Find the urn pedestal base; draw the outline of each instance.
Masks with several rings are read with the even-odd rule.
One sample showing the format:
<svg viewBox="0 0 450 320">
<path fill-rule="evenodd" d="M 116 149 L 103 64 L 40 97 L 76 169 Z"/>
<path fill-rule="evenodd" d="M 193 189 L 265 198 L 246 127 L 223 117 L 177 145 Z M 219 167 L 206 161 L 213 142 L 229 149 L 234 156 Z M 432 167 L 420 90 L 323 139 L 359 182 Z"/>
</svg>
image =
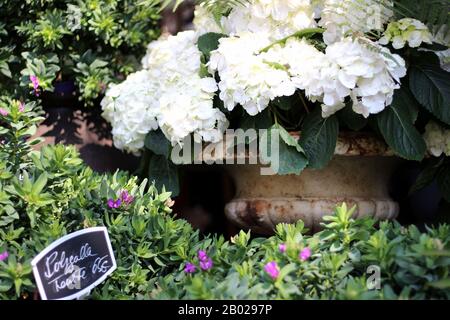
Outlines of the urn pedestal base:
<svg viewBox="0 0 450 320">
<path fill-rule="evenodd" d="M 250 229 L 256 233 L 263 234 L 272 234 L 276 223 L 293 223 L 302 219 L 306 228 L 313 232 L 320 230 L 320 225 L 323 216 L 332 214 L 336 205 L 346 202 L 349 207 L 356 205 L 355 217 L 371 216 L 380 220 L 393 219 L 398 215 L 399 209 L 398 204 L 390 198 L 388 189 L 390 177 L 401 159 L 394 156 L 383 143 L 369 136 L 360 138 L 340 137 L 338 143 L 334 157 L 325 168 L 316 170 L 312 169 L 306 169 L 299 175 L 260 175 L 260 165 L 226 165 L 235 183 L 236 189 L 235 198 L 226 205 L 225 212 L 230 220 L 243 229 Z"/>
</svg>

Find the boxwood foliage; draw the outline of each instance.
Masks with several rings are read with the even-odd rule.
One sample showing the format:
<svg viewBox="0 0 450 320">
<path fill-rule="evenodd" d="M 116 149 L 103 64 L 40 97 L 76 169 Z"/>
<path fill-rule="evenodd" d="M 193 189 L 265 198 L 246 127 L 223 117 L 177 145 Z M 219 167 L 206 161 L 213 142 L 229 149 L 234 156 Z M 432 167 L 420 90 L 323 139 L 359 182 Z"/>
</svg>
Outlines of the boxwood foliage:
<svg viewBox="0 0 450 320">
<path fill-rule="evenodd" d="M 276 236 L 251 239 L 251 234 L 243 231 L 228 241 L 222 236 L 212 235 L 204 236 L 193 230 L 189 223 L 174 216 L 170 208 L 172 201 L 168 192 L 158 192 L 153 185 L 122 172 L 105 175 L 97 174 L 84 165 L 73 147 L 59 145 L 43 147 L 39 152 L 32 151 L 30 144 L 24 142 L 34 130 L 27 130 L 39 121 L 26 105 L 23 111 L 15 101 L 2 119 L 0 158 L 0 254 L 7 252 L 8 258 L 3 254 L 0 263 L 0 299 L 39 299 L 29 261 L 53 241 L 70 232 L 93 226 L 107 226 L 117 262 L 117 270 L 93 291 L 90 299 L 217 299 L 401 299 L 450 298 L 450 227 L 446 225 L 428 229 L 423 233 L 413 226 L 404 227 L 395 222 L 384 222 L 378 225 L 371 219 L 352 219 L 353 210 L 348 210 L 345 205 L 339 206 L 333 216 L 324 217 L 324 230 L 313 235 L 308 235 L 301 222 L 292 225 L 281 224 L 276 227 Z M 135 197 L 131 204 L 112 209 L 107 206 L 108 199 L 116 197 L 124 189 Z M 198 253 L 201 249 L 212 259 L 213 267 L 205 271 L 199 268 Z M 279 275 L 274 280 L 265 272 L 264 265 L 274 261 L 279 265 Z M 313 254 L 306 260 L 299 259 L 299 252 L 308 246 Z M 185 273 L 186 263 L 192 263 L 197 266 L 194 273 Z M 286 252 L 280 252 L 279 244 L 286 244 Z"/>
<path fill-rule="evenodd" d="M 167 299 L 421 299 L 448 299 L 450 295 L 449 267 L 450 263 L 450 230 L 448 225 L 442 225 L 434 229 L 430 228 L 424 234 L 414 226 L 404 227 L 396 222 L 382 222 L 377 226 L 373 219 L 367 218 L 355 220 L 351 218 L 354 209 L 348 210 L 344 204 L 337 207 L 334 215 L 324 217 L 323 230 L 315 235 L 306 235 L 303 223 L 276 225 L 276 235 L 267 239 L 262 238 L 250 240 L 250 234 L 242 231 L 228 242 L 221 238 L 204 241 L 203 249 L 208 252 L 214 263 L 214 267 L 206 272 L 199 269 L 194 273 L 176 272 L 163 277 L 157 281 L 158 288 L 152 293 L 156 298 Z M 264 266 L 270 262 L 276 262 L 279 268 L 279 275 L 274 279 L 265 272 Z M 299 259 L 299 253 L 305 248 L 309 248 L 313 254 L 306 260 Z M 286 252 L 280 251 L 280 244 L 286 244 Z M 192 252 L 191 262 L 198 260 Z"/>
</svg>

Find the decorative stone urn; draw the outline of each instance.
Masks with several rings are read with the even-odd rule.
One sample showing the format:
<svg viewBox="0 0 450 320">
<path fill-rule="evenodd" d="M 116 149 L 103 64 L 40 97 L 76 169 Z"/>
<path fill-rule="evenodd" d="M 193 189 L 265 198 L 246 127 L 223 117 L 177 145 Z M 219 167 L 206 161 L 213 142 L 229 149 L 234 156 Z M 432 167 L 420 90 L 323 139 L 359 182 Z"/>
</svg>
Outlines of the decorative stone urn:
<svg viewBox="0 0 450 320">
<path fill-rule="evenodd" d="M 340 135 L 335 152 L 335 156 L 325 168 L 317 170 L 309 169 L 304 170 L 300 175 L 260 175 L 260 165 L 226 165 L 226 169 L 230 172 L 236 187 L 236 194 L 234 199 L 226 205 L 225 212 L 228 218 L 240 227 L 261 234 L 272 234 L 275 226 L 279 223 L 293 223 L 302 219 L 306 228 L 313 232 L 320 230 L 320 223 L 324 215 L 330 215 L 337 204 L 344 202 L 349 206 L 357 205 L 354 217 L 371 216 L 381 220 L 395 218 L 399 211 L 398 204 L 389 198 L 388 187 L 389 179 L 400 159 L 395 156 L 382 141 L 369 134 L 353 133 Z"/>
</svg>

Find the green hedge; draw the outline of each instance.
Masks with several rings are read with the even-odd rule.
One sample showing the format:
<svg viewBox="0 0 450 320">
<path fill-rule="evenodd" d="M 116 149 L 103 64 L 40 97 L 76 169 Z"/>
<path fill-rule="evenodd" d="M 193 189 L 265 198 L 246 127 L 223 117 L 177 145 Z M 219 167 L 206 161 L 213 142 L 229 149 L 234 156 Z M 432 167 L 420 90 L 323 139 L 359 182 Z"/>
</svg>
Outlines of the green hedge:
<svg viewBox="0 0 450 320">
<path fill-rule="evenodd" d="M 0 95 L 27 96 L 54 90 L 54 85 L 60 81 L 73 80 L 77 87 L 80 99 L 88 106 L 94 105 L 96 99 L 101 96 L 109 83 L 120 81 L 125 76 L 139 68 L 141 58 L 144 54 L 148 43 L 158 37 L 160 32 L 158 7 L 153 7 L 136 1 L 114 0 L 30 0 L 23 1 L 8 0 L 0 0 Z M 40 87 L 35 91 L 30 76 L 36 76 Z"/>
<path fill-rule="evenodd" d="M 185 221 L 175 217 L 171 212 L 172 201 L 168 192 L 157 192 L 156 188 L 124 172 L 117 172 L 111 175 L 100 175 L 85 166 L 74 148 L 61 145 L 43 147 L 40 152 L 31 151 L 31 142 L 26 142 L 40 118 L 35 116 L 31 105 L 24 106 L 13 100 L 0 118 L 0 261 L 0 299 L 37 298 L 30 261 L 51 242 L 68 233 L 87 227 L 103 225 L 108 228 L 118 268 L 107 280 L 92 292 L 91 299 L 150 299 L 173 298 L 180 299 L 347 299 L 450 298 L 449 274 L 450 256 L 450 228 L 446 224 L 422 233 L 414 226 L 404 227 L 395 222 L 376 225 L 372 219 L 351 219 L 352 211 L 343 206 L 337 208 L 335 214 L 326 218 L 324 230 L 312 236 L 306 235 L 301 221 L 294 225 L 278 225 L 275 237 L 251 239 L 250 233 L 241 232 L 229 241 L 220 236 L 202 236 Z M 116 199 L 125 190 L 135 198 L 130 202 L 113 209 L 108 206 L 108 199 Z M 368 290 L 367 282 L 378 268 L 380 272 L 380 290 Z M 268 263 L 276 263 L 279 270 L 272 270 L 271 275 L 265 271 Z M 299 253 L 308 251 L 312 253 L 299 258 Z"/>
</svg>

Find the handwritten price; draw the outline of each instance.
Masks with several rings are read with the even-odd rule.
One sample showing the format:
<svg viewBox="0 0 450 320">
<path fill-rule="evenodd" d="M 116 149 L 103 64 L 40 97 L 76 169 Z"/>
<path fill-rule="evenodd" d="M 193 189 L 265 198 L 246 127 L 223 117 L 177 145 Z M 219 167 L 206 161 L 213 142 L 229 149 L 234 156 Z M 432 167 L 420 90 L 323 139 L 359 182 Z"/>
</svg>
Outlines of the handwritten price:
<svg viewBox="0 0 450 320">
<path fill-rule="evenodd" d="M 96 258 L 92 267 L 92 274 L 96 274 L 97 272 L 102 273 L 103 273 L 107 272 L 110 267 L 109 265 L 109 261 L 104 259 L 108 258 L 108 255 L 104 255 L 106 256 Z"/>
</svg>

